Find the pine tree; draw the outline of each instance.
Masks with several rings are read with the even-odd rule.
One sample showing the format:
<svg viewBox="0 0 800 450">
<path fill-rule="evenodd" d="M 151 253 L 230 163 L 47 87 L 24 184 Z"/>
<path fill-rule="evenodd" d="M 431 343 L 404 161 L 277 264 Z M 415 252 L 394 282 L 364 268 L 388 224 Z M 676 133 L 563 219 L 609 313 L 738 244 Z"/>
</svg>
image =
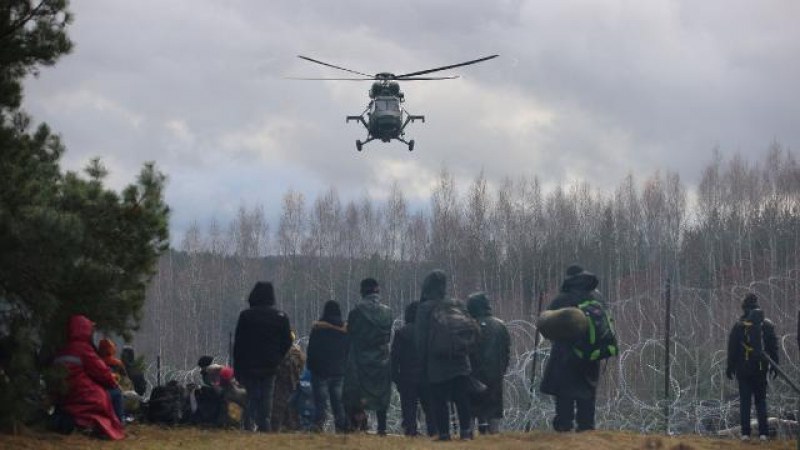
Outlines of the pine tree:
<svg viewBox="0 0 800 450">
<path fill-rule="evenodd" d="M 60 170 L 59 161 L 66 148 L 44 123 L 33 129 L 30 118 L 20 109 L 23 79 L 43 66 L 52 65 L 72 48 L 65 29 L 71 21 L 67 0 L 38 1 L 0 0 L 0 430 L 24 420 L 41 404 L 38 386 L 48 358 L 64 342 L 66 318 L 75 313 L 86 314 L 103 331 L 128 338 L 139 322 L 147 285 L 160 255 L 167 248 L 169 211 L 163 200 L 164 177 L 151 162 L 146 164 L 136 181 L 119 193 L 106 189 L 102 183 L 107 171 L 98 159 L 87 165 L 85 176 Z"/>
</svg>

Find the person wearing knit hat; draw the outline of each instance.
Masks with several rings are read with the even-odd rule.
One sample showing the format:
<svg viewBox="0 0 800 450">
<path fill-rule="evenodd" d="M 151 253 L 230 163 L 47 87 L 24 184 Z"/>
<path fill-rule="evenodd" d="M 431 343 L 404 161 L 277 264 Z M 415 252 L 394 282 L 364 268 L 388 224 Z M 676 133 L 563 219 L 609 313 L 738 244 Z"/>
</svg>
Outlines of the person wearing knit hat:
<svg viewBox="0 0 800 450">
<path fill-rule="evenodd" d="M 244 385 L 247 391 L 247 420 L 245 425 L 248 430 L 267 432 L 271 431 L 271 417 L 276 371 L 292 344 L 290 323 L 286 314 L 275 308 L 276 301 L 273 285 L 268 282 L 257 282 L 251 291 L 248 300 L 250 307 L 240 313 L 236 326 L 233 350 L 234 371 L 238 380 Z"/>
<path fill-rule="evenodd" d="M 769 433 L 766 398 L 768 378 L 768 372 L 772 373 L 774 379 L 777 375 L 777 369 L 771 365 L 779 362 L 778 344 L 773 322 L 764 318 L 763 312 L 760 308 L 756 293 L 748 293 L 741 302 L 743 314 L 732 328 L 728 342 L 726 376 L 731 380 L 736 377 L 739 389 L 741 432 L 742 440 L 748 440 L 751 433 L 751 403 L 755 399 L 759 436 L 762 441 L 767 440 Z"/>
<path fill-rule="evenodd" d="M 540 386 L 540 392 L 555 396 L 555 416 L 553 420 L 553 427 L 556 431 L 565 432 L 573 430 L 577 423 L 577 431 L 593 430 L 595 426 L 595 409 L 596 389 L 599 379 L 600 366 L 598 361 L 581 360 L 573 351 L 573 341 L 553 340 L 550 355 L 546 364 Z M 566 276 L 562 283 L 560 292 L 546 309 L 550 312 L 565 308 L 576 307 L 581 303 L 590 299 L 604 303 L 601 295 L 597 290 L 599 279 L 579 265 L 570 265 L 566 270 Z"/>
</svg>

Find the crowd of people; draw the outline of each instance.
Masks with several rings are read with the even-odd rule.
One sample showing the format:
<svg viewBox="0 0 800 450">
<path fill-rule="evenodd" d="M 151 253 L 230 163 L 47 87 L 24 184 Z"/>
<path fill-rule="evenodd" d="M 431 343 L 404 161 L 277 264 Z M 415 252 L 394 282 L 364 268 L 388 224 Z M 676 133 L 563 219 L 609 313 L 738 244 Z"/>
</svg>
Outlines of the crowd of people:
<svg viewBox="0 0 800 450">
<path fill-rule="evenodd" d="M 306 352 L 298 345 L 288 316 L 276 307 L 275 287 L 269 282 L 257 282 L 248 296 L 249 307 L 240 313 L 235 332 L 232 367 L 213 363 L 213 358 L 204 355 L 198 362 L 202 382 L 185 389 L 174 383 L 154 388 L 146 405 L 150 420 L 168 423 L 189 422 L 204 425 L 240 427 L 248 431 L 273 432 L 300 430 L 323 432 L 331 415 L 335 433 L 366 432 L 374 427 L 377 435 L 387 435 L 387 414 L 394 384 L 401 400 L 402 432 L 407 436 L 426 435 L 440 441 L 451 440 L 454 432 L 461 440 L 473 439 L 476 431 L 481 434 L 499 434 L 503 415 L 503 380 L 509 365 L 512 342 L 505 323 L 493 315 L 490 298 L 484 291 L 469 295 L 465 302 L 449 296 L 447 275 L 441 270 L 434 270 L 423 279 L 419 300 L 406 305 L 402 326 L 393 331 L 393 312 L 381 299 L 381 285 L 372 277 L 360 281 L 361 300 L 344 317 L 340 304 L 335 299 L 325 302 L 319 319 L 312 324 Z M 555 416 L 551 425 L 558 432 L 594 430 L 595 426 L 595 403 L 601 360 L 617 354 L 612 322 L 598 289 L 599 278 L 575 264 L 568 268 L 559 293 L 546 309 L 554 314 L 554 334 L 548 337 L 544 321 L 539 331 L 553 341 L 539 390 L 555 398 Z M 53 362 L 66 370 L 67 389 L 56 397 L 56 417 L 59 423 L 93 431 L 110 439 L 123 439 L 129 399 L 140 399 L 146 387 L 141 372 L 134 367 L 132 349 L 126 347 L 118 360 L 114 343 L 104 338 L 96 348 L 93 343 L 94 323 L 80 314 L 69 319 L 68 343 Z M 755 397 L 760 437 L 766 440 L 766 387 L 768 371 L 775 373 L 778 356 L 774 326 L 764 318 L 754 294 L 748 294 L 743 303 L 744 314 L 732 330 L 729 341 L 727 376 L 738 380 L 741 402 L 742 435 L 750 436 L 750 397 Z M 576 329 L 589 338 L 564 338 L 563 329 Z M 578 309 L 578 320 L 557 322 Z M 184 406 L 173 406 L 175 398 L 188 398 Z M 453 409 L 459 421 L 450 421 Z"/>
</svg>

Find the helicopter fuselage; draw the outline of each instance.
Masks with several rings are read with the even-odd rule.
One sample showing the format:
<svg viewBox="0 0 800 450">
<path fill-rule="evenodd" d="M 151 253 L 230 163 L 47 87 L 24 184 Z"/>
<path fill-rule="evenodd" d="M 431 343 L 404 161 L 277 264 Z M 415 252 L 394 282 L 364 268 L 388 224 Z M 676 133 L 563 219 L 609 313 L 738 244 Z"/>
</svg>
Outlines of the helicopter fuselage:
<svg viewBox="0 0 800 450">
<path fill-rule="evenodd" d="M 403 112 L 400 106 L 400 98 L 393 96 L 376 96 L 370 103 L 369 107 L 367 124 L 370 135 L 377 139 L 386 142 L 401 136 Z"/>
</svg>

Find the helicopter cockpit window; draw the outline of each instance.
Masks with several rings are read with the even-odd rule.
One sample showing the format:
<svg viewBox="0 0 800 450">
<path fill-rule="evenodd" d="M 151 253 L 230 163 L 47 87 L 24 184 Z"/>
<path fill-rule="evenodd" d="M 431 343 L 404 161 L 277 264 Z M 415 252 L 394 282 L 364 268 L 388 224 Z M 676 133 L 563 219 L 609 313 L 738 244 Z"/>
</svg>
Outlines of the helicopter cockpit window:
<svg viewBox="0 0 800 450">
<path fill-rule="evenodd" d="M 375 111 L 399 111 L 399 102 L 394 99 L 390 99 L 386 100 L 375 100 Z"/>
</svg>

